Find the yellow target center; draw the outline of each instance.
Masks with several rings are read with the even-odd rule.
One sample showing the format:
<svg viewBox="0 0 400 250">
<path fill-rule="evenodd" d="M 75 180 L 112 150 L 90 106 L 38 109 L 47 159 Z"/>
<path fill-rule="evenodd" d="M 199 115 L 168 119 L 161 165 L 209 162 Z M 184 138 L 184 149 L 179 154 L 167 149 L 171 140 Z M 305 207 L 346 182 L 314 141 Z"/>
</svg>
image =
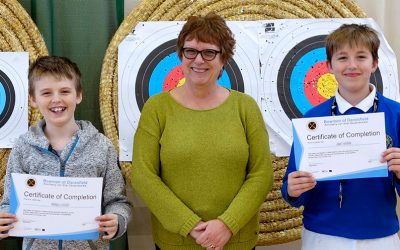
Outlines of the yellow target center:
<svg viewBox="0 0 400 250">
<path fill-rule="evenodd" d="M 323 75 L 318 79 L 317 86 L 318 93 L 325 98 L 328 99 L 334 95 L 338 85 L 336 80 L 333 74 L 329 73 L 327 73 Z"/>
<path fill-rule="evenodd" d="M 185 78 L 183 78 L 180 80 L 179 81 L 176 87 L 182 86 L 185 82 Z"/>
</svg>

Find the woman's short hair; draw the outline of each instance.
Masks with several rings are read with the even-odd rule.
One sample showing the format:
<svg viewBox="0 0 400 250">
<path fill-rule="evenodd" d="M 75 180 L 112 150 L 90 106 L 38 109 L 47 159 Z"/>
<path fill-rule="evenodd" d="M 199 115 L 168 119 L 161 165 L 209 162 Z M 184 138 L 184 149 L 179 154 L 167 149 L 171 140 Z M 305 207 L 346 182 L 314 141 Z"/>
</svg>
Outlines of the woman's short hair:
<svg viewBox="0 0 400 250">
<path fill-rule="evenodd" d="M 235 40 L 232 31 L 228 27 L 224 19 L 215 13 L 211 12 L 204 16 L 190 16 L 185 24 L 182 29 L 178 37 L 177 44 L 177 50 L 179 58 L 182 59 L 182 49 L 186 40 L 191 40 L 195 39 L 201 42 L 214 44 L 220 47 L 221 53 L 221 60 L 225 66 L 233 56 L 233 52 L 235 44 Z"/>
</svg>

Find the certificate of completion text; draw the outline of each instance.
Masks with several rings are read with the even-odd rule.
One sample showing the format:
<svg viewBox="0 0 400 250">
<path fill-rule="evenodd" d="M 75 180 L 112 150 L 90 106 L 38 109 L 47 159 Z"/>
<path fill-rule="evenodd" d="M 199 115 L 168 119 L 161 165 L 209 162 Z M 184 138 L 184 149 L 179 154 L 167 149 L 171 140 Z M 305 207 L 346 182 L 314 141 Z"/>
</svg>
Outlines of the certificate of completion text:
<svg viewBox="0 0 400 250">
<path fill-rule="evenodd" d="M 318 180 L 349 179 L 353 178 L 384 177 L 388 176 L 387 163 L 380 163 L 381 155 L 386 149 L 386 139 L 384 113 L 370 113 L 366 114 L 335 116 L 293 119 L 293 144 L 296 166 L 298 170 L 310 172 Z"/>
<path fill-rule="evenodd" d="M 45 176 L 13 173 L 10 191 L 10 213 L 16 214 L 18 221 L 14 224 L 14 228 L 8 232 L 12 236 L 26 237 L 47 239 L 68 240 L 99 239 L 98 225 L 94 218 L 101 214 L 102 187 L 102 178 L 83 178 L 61 177 Z"/>
</svg>

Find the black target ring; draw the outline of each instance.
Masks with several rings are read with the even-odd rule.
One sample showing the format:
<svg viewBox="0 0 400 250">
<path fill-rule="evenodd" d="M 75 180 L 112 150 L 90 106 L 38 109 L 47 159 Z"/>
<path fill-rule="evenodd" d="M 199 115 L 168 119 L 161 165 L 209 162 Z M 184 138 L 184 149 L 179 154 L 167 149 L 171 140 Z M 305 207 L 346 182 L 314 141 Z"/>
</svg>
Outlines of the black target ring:
<svg viewBox="0 0 400 250">
<path fill-rule="evenodd" d="M 277 81 L 277 89 L 279 100 L 283 109 L 286 114 L 290 119 L 304 117 L 300 111 L 297 104 L 294 100 L 291 89 L 291 79 L 293 71 L 296 66 L 297 62 L 299 62 L 304 55 L 313 50 L 325 47 L 325 41 L 326 35 L 321 35 L 308 38 L 295 45 L 287 54 L 282 62 L 278 72 Z M 381 74 L 379 68 L 371 75 L 370 81 L 377 89 L 377 91 L 382 92 L 383 88 L 383 83 Z M 293 93 L 297 93 L 294 90 Z"/>
<path fill-rule="evenodd" d="M 4 102 L 4 106 L 0 112 L 0 128 L 1 128 L 7 123 L 11 116 L 13 112 L 15 105 L 15 90 L 13 85 L 9 77 L 1 70 L 0 71 L 0 84 L 1 84 L 4 91 L 5 97 L 4 95 L 5 101 Z"/>
<path fill-rule="evenodd" d="M 136 99 L 137 104 L 140 111 L 143 109 L 144 103 L 148 100 L 149 96 L 149 85 L 150 79 L 156 67 L 162 59 L 176 52 L 176 43 L 177 39 L 173 39 L 164 43 L 160 45 L 150 53 L 148 55 L 143 62 L 140 67 L 137 75 L 135 87 Z M 225 70 L 230 80 L 231 89 L 239 91 L 244 93 L 244 83 L 242 75 L 238 66 L 234 60 L 230 60 L 225 68 Z"/>
</svg>

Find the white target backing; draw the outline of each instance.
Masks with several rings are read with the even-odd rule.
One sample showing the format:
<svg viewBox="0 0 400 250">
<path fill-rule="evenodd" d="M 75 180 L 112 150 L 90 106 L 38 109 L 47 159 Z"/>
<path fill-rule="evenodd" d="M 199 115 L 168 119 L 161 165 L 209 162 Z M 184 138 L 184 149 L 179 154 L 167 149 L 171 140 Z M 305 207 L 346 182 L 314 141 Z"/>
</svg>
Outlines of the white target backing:
<svg viewBox="0 0 400 250">
<path fill-rule="evenodd" d="M 245 93 L 251 96 L 260 104 L 260 92 L 261 85 L 258 55 L 259 51 L 258 42 L 258 36 L 259 28 L 256 21 L 232 21 L 227 23 L 229 27 L 234 34 L 234 37 L 236 41 L 235 53 L 234 54 L 233 59 L 239 67 L 241 76 L 243 77 L 244 87 L 244 93 Z"/>
<path fill-rule="evenodd" d="M 0 52 L 0 148 L 11 148 L 17 138 L 28 130 L 28 81 L 27 77 L 29 64 L 29 56 L 27 52 Z"/>
<path fill-rule="evenodd" d="M 162 25 L 156 22 L 150 22 L 146 23 L 138 23 L 133 33 L 129 34 L 118 47 L 118 83 L 119 133 L 120 161 L 131 161 L 133 144 L 133 137 L 139 121 L 140 115 L 140 110 L 137 103 L 136 92 L 136 83 L 137 77 L 144 77 L 138 75 L 140 69 L 143 63 L 150 53 L 158 48 L 162 44 L 171 40 L 176 39 L 182 26 L 182 22 L 168 22 L 168 25 Z"/>
</svg>

